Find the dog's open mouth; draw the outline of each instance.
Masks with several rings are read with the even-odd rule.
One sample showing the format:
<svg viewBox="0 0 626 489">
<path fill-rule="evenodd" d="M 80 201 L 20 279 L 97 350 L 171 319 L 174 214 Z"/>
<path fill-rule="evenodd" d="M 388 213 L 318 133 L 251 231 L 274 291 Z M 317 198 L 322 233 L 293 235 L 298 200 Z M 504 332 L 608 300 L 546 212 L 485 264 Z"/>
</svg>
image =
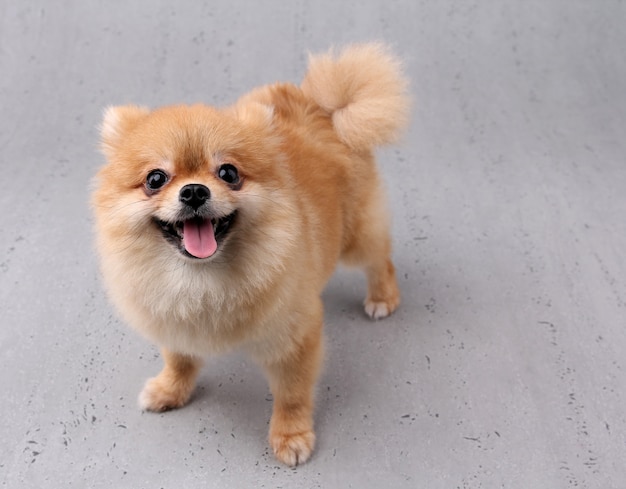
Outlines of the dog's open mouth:
<svg viewBox="0 0 626 489">
<path fill-rule="evenodd" d="M 172 223 L 156 219 L 155 222 L 162 232 L 165 239 L 174 245 L 186 256 L 199 259 L 208 258 L 214 255 L 218 248 L 219 244 L 223 241 L 236 217 L 236 212 L 234 212 L 222 218 L 211 218 L 196 217 L 186 220 Z"/>
</svg>

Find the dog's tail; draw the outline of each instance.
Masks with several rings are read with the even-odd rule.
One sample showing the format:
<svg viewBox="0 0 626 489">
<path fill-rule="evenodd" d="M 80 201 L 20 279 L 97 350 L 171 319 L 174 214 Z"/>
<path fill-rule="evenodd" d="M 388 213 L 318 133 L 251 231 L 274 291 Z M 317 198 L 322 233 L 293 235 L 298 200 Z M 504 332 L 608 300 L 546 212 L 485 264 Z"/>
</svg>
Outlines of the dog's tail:
<svg viewBox="0 0 626 489">
<path fill-rule="evenodd" d="M 303 92 L 331 115 L 335 129 L 343 142 L 356 151 L 371 150 L 374 146 L 394 142 L 408 121 L 409 98 L 407 94 L 407 82 L 402 73 L 400 62 L 389 51 L 384 45 L 376 43 L 347 46 L 337 57 L 332 50 L 328 54 L 312 55 L 309 59 L 309 68 L 301 86 Z"/>
</svg>

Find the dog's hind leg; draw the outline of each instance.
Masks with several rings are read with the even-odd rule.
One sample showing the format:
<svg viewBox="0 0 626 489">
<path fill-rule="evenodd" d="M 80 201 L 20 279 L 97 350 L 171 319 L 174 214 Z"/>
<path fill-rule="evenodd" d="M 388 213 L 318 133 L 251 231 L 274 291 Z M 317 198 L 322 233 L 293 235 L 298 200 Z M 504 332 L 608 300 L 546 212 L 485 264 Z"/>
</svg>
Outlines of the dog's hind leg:
<svg viewBox="0 0 626 489">
<path fill-rule="evenodd" d="M 374 319 L 381 319 L 392 313 L 398 306 L 400 302 L 400 293 L 397 283 L 395 268 L 391 259 L 391 238 L 389 228 L 389 218 L 382 188 L 373 175 L 369 183 L 369 188 L 365 196 L 360 199 L 361 207 L 358 217 L 353 223 L 345 243 L 341 258 L 346 264 L 356 266 L 363 269 L 367 277 L 368 289 L 364 304 L 367 315 Z"/>
</svg>

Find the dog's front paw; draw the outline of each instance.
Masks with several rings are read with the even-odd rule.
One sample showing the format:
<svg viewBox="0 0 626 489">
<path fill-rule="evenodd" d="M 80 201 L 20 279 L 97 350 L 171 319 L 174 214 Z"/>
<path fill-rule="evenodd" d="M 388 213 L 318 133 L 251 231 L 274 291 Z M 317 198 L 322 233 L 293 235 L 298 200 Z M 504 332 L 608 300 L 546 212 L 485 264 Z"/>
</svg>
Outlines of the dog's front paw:
<svg viewBox="0 0 626 489">
<path fill-rule="evenodd" d="M 138 400 L 139 405 L 142 410 L 160 412 L 181 407 L 189 400 L 191 393 L 191 389 L 186 389 L 179 386 L 168 384 L 162 380 L 160 376 L 149 378 L 140 394 Z"/>
<path fill-rule="evenodd" d="M 313 451 L 315 443 L 315 435 L 313 431 L 305 431 L 307 432 L 292 434 L 270 434 L 270 444 L 274 452 L 276 458 L 283 463 L 292 467 L 306 462 L 310 457 Z"/>
</svg>

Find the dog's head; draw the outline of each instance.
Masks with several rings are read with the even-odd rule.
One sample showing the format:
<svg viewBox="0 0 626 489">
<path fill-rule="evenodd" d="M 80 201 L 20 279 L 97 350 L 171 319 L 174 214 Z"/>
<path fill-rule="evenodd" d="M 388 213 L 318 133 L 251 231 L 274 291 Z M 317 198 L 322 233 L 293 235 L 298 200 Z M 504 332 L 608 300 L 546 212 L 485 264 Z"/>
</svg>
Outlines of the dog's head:
<svg viewBox="0 0 626 489">
<path fill-rule="evenodd" d="M 280 149 L 281 144 L 272 131 L 272 109 L 259 104 L 248 104 L 225 110 L 219 110 L 204 106 L 174 106 L 151 111 L 136 106 L 114 107 L 106 111 L 102 127 L 102 145 L 108 164 L 100 171 L 94 201 L 99 224 L 108 229 L 109 243 L 117 236 L 119 247 L 138 245 L 146 252 L 163 253 L 163 246 L 175 251 L 183 259 L 200 262 L 212 259 L 231 246 L 230 241 L 267 239 L 268 226 L 280 227 L 283 206 L 290 206 L 279 194 L 288 184 L 288 176 Z"/>
</svg>

